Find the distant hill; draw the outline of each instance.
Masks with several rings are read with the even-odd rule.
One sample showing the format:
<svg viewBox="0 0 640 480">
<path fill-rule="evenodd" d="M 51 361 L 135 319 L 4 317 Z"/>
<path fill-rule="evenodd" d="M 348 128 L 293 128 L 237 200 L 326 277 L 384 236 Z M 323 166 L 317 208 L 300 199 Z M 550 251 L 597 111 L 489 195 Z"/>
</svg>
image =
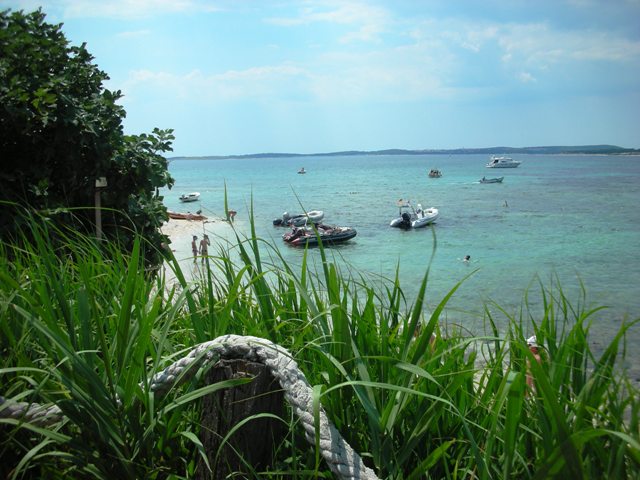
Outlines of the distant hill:
<svg viewBox="0 0 640 480">
<path fill-rule="evenodd" d="M 379 155 L 420 155 L 483 154 L 487 155 L 498 154 L 598 154 L 640 154 L 640 149 L 632 149 L 611 145 L 586 145 L 582 146 L 548 146 L 526 147 L 504 147 L 504 146 L 485 148 L 434 149 L 413 150 L 399 149 L 391 149 L 372 151 L 346 151 L 323 153 L 302 154 L 298 153 L 263 153 L 221 156 L 171 157 L 170 160 L 189 159 L 232 159 L 255 158 L 268 158 L 334 156 Z"/>
</svg>

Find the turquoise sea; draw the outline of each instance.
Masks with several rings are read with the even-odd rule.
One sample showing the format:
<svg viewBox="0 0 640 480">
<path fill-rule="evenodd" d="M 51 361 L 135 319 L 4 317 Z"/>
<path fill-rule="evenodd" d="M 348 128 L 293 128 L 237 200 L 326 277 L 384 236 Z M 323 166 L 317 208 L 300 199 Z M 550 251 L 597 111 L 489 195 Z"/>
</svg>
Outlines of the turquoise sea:
<svg viewBox="0 0 640 480">
<path fill-rule="evenodd" d="M 624 319 L 640 318 L 640 156 L 522 155 L 513 157 L 523 162 L 517 169 L 487 169 L 487 155 L 363 155 L 359 156 L 321 156 L 256 159 L 177 159 L 170 162 L 170 171 L 176 181 L 172 190 L 162 191 L 169 210 L 184 211 L 201 209 L 205 215 L 223 216 L 225 183 L 231 208 L 237 210 L 236 225 L 240 229 L 247 224 L 252 201 L 258 236 L 273 240 L 289 263 L 297 263 L 304 252 L 281 241 L 285 229 L 271 225 L 285 211 L 299 214 L 303 209 L 325 211 L 325 223 L 357 228 L 358 236 L 348 243 L 330 248 L 339 261 L 368 276 L 372 284 L 393 276 L 398 265 L 402 286 L 412 300 L 431 261 L 427 298 L 427 309 L 433 309 L 455 284 L 470 274 L 448 305 L 446 322 L 461 325 L 477 333 L 483 326 L 483 303 L 500 317 L 494 302 L 511 314 L 518 315 L 527 289 L 532 312 L 541 312 L 538 281 L 550 288 L 555 277 L 575 306 L 584 305 L 579 295 L 582 284 L 587 292 L 586 306 L 608 306 L 594 317 L 593 338 L 595 349 Z M 440 217 L 433 229 L 403 231 L 389 227 L 389 222 L 398 214 L 396 203 L 401 198 L 440 210 Z M 199 203 L 179 204 L 178 195 L 194 191 L 202 193 Z M 479 184 L 481 177 L 505 176 L 503 184 Z M 427 177 L 430 168 L 439 168 L 444 175 L 436 180 Z M 630 337 L 636 342 L 640 337 L 637 327 Z M 461 262 L 464 255 L 471 255 L 471 263 Z M 297 173 L 302 166 L 307 172 L 304 176 Z M 432 256 L 435 231 L 436 251 Z"/>
</svg>

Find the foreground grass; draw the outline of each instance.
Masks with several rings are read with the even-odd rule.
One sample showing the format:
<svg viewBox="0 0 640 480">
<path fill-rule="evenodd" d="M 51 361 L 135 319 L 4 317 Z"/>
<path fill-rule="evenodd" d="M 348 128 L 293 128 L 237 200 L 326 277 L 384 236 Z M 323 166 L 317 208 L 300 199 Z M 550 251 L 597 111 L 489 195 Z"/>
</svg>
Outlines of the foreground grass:
<svg viewBox="0 0 640 480">
<path fill-rule="evenodd" d="M 58 424 L 42 430 L 16 421 L 0 420 L 0 475 L 5 478 L 192 478 L 203 448 L 198 438 L 201 396 L 230 384 L 199 385 L 197 379 L 158 399 L 146 388 L 149 378 L 194 345 L 228 333 L 261 336 L 290 349 L 317 392 L 330 420 L 382 478 L 640 478 L 639 402 L 636 388 L 620 368 L 626 352 L 625 333 L 635 322 L 622 324 L 598 358 L 589 347 L 590 322 L 598 310 L 576 309 L 558 285 L 540 285 L 543 306 L 525 308 L 519 317 L 494 318 L 486 308 L 487 333 L 474 338 L 441 324 L 441 312 L 463 282 L 456 284 L 429 317 L 424 315 L 424 301 L 428 285 L 428 266 L 417 298 L 406 299 L 397 274 L 382 291 L 372 289 L 358 273 L 342 267 L 323 249 L 317 269 L 304 253 L 301 268 L 286 264 L 276 249 L 253 236 L 221 249 L 210 258 L 203 277 L 188 284 L 175 260 L 170 264 L 179 283 L 169 286 L 162 275 L 151 277 L 144 271 L 141 252 L 148 247 L 139 241 L 128 259 L 106 245 L 97 247 L 92 240 L 63 232 L 50 232 L 44 224 L 32 221 L 29 247 L 0 246 L 0 394 L 11 400 L 58 404 L 67 418 Z M 285 418 L 290 430 L 284 447 L 275 448 L 270 472 L 254 472 L 255 478 L 304 478 L 331 477 L 305 442 L 295 419 Z M 542 363 L 538 363 L 526 347 L 525 337 L 533 331 L 544 346 Z M 63 249 L 50 243 L 51 236 L 67 239 Z M 526 375 L 531 375 L 534 387 L 527 386 Z"/>
</svg>

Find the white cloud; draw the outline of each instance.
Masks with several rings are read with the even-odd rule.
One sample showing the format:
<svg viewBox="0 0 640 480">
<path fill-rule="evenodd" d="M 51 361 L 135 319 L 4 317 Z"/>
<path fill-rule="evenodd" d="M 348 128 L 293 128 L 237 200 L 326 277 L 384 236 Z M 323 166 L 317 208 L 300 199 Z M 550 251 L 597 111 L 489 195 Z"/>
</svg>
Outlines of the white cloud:
<svg viewBox="0 0 640 480">
<path fill-rule="evenodd" d="M 257 67 L 239 71 L 230 71 L 220 74 L 206 75 L 198 69 L 183 75 L 178 75 L 168 72 L 155 72 L 147 70 L 140 70 L 132 72 L 129 79 L 125 83 L 123 89 L 126 96 L 132 98 L 139 96 L 149 90 L 162 90 L 165 95 L 188 101 L 213 103 L 249 99 L 273 99 L 279 96 L 285 96 L 289 91 L 283 90 L 283 86 L 289 86 L 298 79 L 305 77 L 306 73 L 298 67 L 286 65 L 276 66 Z"/>
<path fill-rule="evenodd" d="M 519 80 L 524 83 L 529 83 L 538 81 L 536 79 L 531 73 L 527 72 L 521 72 L 518 76 Z"/>
<path fill-rule="evenodd" d="M 137 38 L 146 36 L 152 33 L 151 32 L 151 31 L 147 29 L 143 30 L 133 31 L 129 31 L 121 32 L 115 35 L 118 37 L 128 39 L 133 38 Z"/>
<path fill-rule="evenodd" d="M 368 102 L 410 102 L 416 100 L 450 98 L 453 91 L 440 79 L 447 76 L 443 72 L 446 68 L 444 58 L 436 60 L 422 54 L 422 58 L 416 58 L 415 46 L 373 52 L 365 56 L 343 52 L 324 55 L 310 66 L 287 64 L 257 67 L 214 74 L 206 74 L 197 69 L 183 75 L 145 70 L 133 71 L 122 88 L 129 102 L 151 91 L 161 91 L 164 98 L 178 98 L 183 101 L 212 104 L 224 102 L 247 101 L 271 103 L 279 101 L 283 102 L 348 104 Z"/>
<path fill-rule="evenodd" d="M 321 102 L 350 103 L 371 101 L 378 102 L 414 102 L 466 98 L 503 91 L 511 84 L 543 84 L 544 80 L 559 78 L 557 68 L 572 68 L 578 63 L 609 61 L 637 64 L 640 59 L 640 43 L 620 36 L 611 31 L 599 32 L 588 30 L 559 30 L 547 23 L 516 23 L 472 22 L 455 18 L 439 19 L 404 19 L 402 23 L 389 17 L 385 11 L 356 2 L 306 2 L 296 17 L 271 21 L 280 25 L 308 24 L 314 22 L 327 22 L 348 27 L 339 33 L 342 44 L 334 44 L 335 51 L 324 51 L 319 47 L 328 44 L 321 35 L 314 48 L 307 47 L 300 57 L 296 49 L 284 44 L 278 46 L 280 62 L 272 65 L 232 69 L 218 73 L 201 64 L 186 75 L 147 71 L 136 71 L 122 88 L 130 100 L 135 95 L 142 95 L 146 89 L 160 89 L 165 95 L 190 101 L 211 103 L 237 101 L 272 102 Z M 370 43 L 352 45 L 356 39 Z"/>
<path fill-rule="evenodd" d="M 512 25 L 505 27 L 499 35 L 499 43 L 505 53 L 505 57 L 511 62 L 517 61 L 535 68 L 542 68 L 551 64 L 559 64 L 569 61 L 608 61 L 619 62 L 640 60 L 640 42 L 616 36 L 605 32 L 585 31 L 557 31 L 544 24 L 531 24 L 529 25 Z"/>
<path fill-rule="evenodd" d="M 383 8 L 374 6 L 367 2 L 326 0 L 309 2 L 294 15 L 286 17 L 273 17 L 265 19 L 265 22 L 282 26 L 292 26 L 307 25 L 315 23 L 328 23 L 356 27 L 354 31 L 347 33 L 339 40 L 344 43 L 355 41 L 378 41 L 379 35 L 385 31 L 390 20 L 388 11 Z"/>
</svg>

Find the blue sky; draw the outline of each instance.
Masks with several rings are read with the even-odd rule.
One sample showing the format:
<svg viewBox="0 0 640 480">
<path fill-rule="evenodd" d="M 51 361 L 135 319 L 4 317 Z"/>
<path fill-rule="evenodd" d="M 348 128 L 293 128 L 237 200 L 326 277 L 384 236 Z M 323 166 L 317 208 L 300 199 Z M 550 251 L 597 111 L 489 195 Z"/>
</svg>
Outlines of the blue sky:
<svg viewBox="0 0 640 480">
<path fill-rule="evenodd" d="M 41 5 L 50 23 L 63 23 L 63 30 L 72 44 L 86 43 L 98 66 L 112 77 L 105 87 L 123 92 L 126 133 L 146 133 L 155 127 L 175 129 L 174 154 L 191 156 L 279 152 L 311 153 L 356 150 L 603 144 L 640 148 L 640 0 L 297 0 L 0 0 L 0 8 L 32 10 Z"/>
</svg>

